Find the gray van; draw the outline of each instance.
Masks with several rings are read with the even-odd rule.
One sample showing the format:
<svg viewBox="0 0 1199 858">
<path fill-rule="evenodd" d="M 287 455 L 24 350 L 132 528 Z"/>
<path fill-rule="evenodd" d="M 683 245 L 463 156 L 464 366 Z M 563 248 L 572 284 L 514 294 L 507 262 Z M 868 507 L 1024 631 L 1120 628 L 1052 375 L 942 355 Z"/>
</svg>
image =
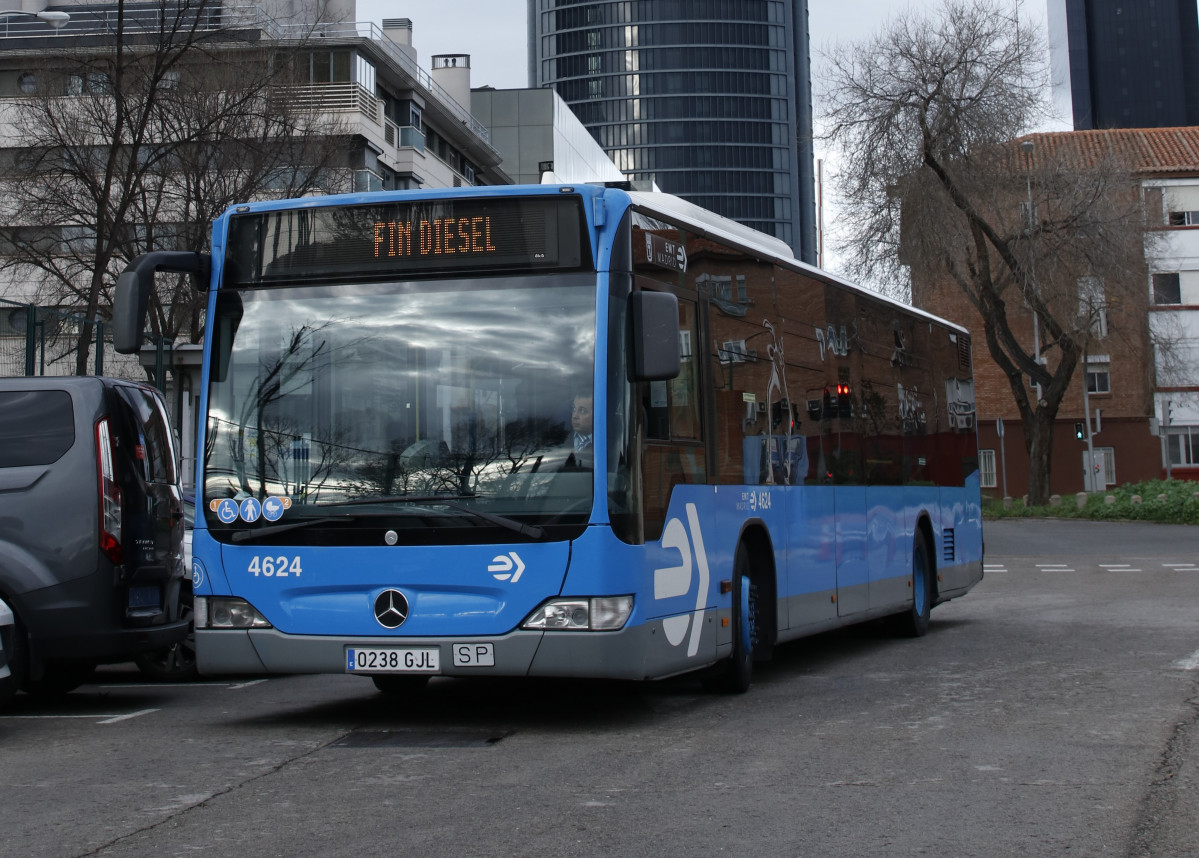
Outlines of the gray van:
<svg viewBox="0 0 1199 858">
<path fill-rule="evenodd" d="M 130 661 L 142 653 L 174 645 L 188 634 L 189 620 L 181 610 L 184 515 L 177 446 L 164 403 L 153 387 L 102 377 L 0 378 L 0 598 L 15 614 L 11 645 L 4 641 L 10 675 L 0 678 L 0 706 L 21 689 L 34 694 L 63 694 L 87 680 L 97 664 Z"/>
</svg>

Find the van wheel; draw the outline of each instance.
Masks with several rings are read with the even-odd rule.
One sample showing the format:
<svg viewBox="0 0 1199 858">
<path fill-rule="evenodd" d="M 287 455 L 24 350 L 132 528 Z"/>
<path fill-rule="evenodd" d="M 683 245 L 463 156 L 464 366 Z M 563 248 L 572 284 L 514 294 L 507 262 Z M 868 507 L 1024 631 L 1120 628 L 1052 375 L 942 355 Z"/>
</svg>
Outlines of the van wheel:
<svg viewBox="0 0 1199 858">
<path fill-rule="evenodd" d="M 26 678 L 22 688 L 28 694 L 43 697 L 55 697 L 65 695 L 91 679 L 97 665 L 93 662 L 72 662 L 49 661 L 45 663 L 43 676 L 37 680 Z"/>
<path fill-rule="evenodd" d="M 0 680 L 0 709 L 4 708 L 9 703 L 24 684 L 28 671 L 28 648 L 25 629 L 18 618 L 12 628 L 11 640 L 5 640 L 5 652 L 10 675 Z"/>
<path fill-rule="evenodd" d="M 134 661 L 140 672 L 149 678 L 157 681 L 182 682 L 193 680 L 199 677 L 196 662 L 194 648 L 194 631 L 186 640 L 163 649 L 140 654 L 135 657 Z"/>
<path fill-rule="evenodd" d="M 195 653 L 195 632 L 193 623 L 189 628 L 187 638 L 169 647 L 140 654 L 133 660 L 141 673 L 156 681 L 185 682 L 198 678 L 199 674 L 197 667 Z M 192 606 L 189 587 L 189 594 L 181 612 L 181 618 L 192 619 Z"/>
<path fill-rule="evenodd" d="M 375 675 L 371 677 L 377 690 L 388 696 L 397 698 L 418 696 L 423 691 L 429 680 L 429 676 L 405 674 L 406 675 Z"/>
</svg>

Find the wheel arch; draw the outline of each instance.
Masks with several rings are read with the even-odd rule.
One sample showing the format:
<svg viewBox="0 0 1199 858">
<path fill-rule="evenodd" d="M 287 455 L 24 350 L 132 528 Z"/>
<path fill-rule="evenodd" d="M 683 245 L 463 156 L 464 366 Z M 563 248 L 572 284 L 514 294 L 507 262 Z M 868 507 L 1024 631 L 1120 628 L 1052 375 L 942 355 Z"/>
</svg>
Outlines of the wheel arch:
<svg viewBox="0 0 1199 858">
<path fill-rule="evenodd" d="M 929 583 L 932 587 L 931 598 L 931 604 L 935 605 L 939 598 L 939 577 L 937 569 L 938 564 L 937 546 L 930 514 L 924 509 L 918 516 L 914 537 L 923 539 L 926 549 L 926 558 L 930 566 Z"/>
<path fill-rule="evenodd" d="M 749 555 L 751 569 L 750 577 L 757 590 L 757 597 L 766 610 L 759 610 L 759 635 L 760 651 L 755 651 L 755 659 L 767 658 L 778 639 L 778 583 L 774 547 L 765 523 L 759 519 L 752 519 L 744 523 L 738 536 L 738 543 L 745 545 Z"/>
</svg>

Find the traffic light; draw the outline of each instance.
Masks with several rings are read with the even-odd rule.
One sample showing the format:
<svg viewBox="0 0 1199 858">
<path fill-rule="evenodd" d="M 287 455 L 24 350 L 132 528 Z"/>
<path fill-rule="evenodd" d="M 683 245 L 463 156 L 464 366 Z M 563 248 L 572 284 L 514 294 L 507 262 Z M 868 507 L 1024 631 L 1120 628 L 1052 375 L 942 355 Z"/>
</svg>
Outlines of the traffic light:
<svg viewBox="0 0 1199 858">
<path fill-rule="evenodd" d="M 1075 437 L 1079 440 L 1085 440 L 1086 438 L 1085 427 L 1083 422 L 1075 422 Z"/>
<path fill-rule="evenodd" d="M 836 387 L 838 414 L 840 417 L 847 418 L 852 416 L 852 400 L 850 394 L 850 385 L 839 382 Z"/>
</svg>

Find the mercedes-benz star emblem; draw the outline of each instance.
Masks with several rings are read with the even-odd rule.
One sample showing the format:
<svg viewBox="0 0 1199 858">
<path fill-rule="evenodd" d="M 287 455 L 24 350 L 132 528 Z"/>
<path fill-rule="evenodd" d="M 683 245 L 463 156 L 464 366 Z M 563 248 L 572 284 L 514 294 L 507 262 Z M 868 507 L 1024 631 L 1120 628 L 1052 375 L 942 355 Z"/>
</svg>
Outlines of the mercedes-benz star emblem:
<svg viewBox="0 0 1199 858">
<path fill-rule="evenodd" d="M 379 594 L 374 603 L 374 616 L 379 623 L 386 628 L 391 629 L 397 628 L 406 620 L 409 610 L 409 604 L 405 596 L 397 590 L 386 590 Z"/>
</svg>

